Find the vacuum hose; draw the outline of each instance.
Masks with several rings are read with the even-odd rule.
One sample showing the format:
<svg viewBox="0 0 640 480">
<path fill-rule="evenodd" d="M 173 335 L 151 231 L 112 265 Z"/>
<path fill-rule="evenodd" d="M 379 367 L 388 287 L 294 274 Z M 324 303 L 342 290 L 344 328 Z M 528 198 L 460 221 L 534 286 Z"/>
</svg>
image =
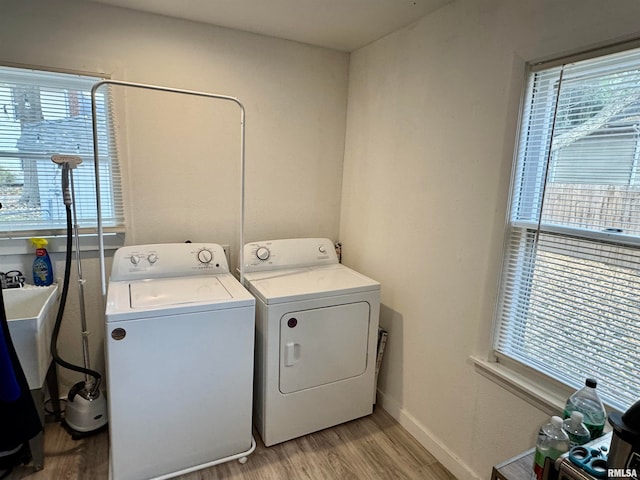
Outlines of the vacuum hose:
<svg viewBox="0 0 640 480">
<path fill-rule="evenodd" d="M 52 335 L 50 348 L 53 359 L 56 363 L 64 368 L 87 375 L 95 379 L 95 384 L 89 393 L 93 395 L 98 392 L 101 381 L 101 374 L 97 371 L 72 364 L 62 359 L 58 353 L 57 346 L 57 342 L 68 293 L 71 264 L 72 240 L 72 230 L 71 207 L 65 201 L 67 232 L 66 252 L 65 265 L 65 271 L 62 290 L 59 307 Z"/>
</svg>

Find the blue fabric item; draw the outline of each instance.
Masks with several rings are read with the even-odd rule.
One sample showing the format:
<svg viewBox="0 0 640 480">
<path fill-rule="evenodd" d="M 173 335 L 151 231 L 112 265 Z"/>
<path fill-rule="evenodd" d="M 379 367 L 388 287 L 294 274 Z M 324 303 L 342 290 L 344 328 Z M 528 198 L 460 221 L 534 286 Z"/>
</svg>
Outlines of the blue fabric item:
<svg viewBox="0 0 640 480">
<path fill-rule="evenodd" d="M 9 352 L 8 344 L 3 331 L 4 329 L 0 328 L 0 401 L 7 402 L 14 402 L 20 397 L 21 391 Z"/>
<path fill-rule="evenodd" d="M 2 291 L 0 290 L 0 403 L 0 452 L 9 452 L 19 447 L 39 433 L 43 429 L 41 421 L 10 335 Z"/>
</svg>

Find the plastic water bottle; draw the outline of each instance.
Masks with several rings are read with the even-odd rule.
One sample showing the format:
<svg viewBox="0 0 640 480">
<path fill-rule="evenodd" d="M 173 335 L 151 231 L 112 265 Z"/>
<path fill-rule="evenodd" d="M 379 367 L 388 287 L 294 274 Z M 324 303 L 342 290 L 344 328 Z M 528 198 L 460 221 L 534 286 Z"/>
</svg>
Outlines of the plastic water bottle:
<svg viewBox="0 0 640 480">
<path fill-rule="evenodd" d="M 583 422 L 583 414 L 578 411 L 572 411 L 570 418 L 564 420 L 563 427 L 569 438 L 571 447 L 582 445 L 590 441 L 591 437 L 589 431 Z"/>
<path fill-rule="evenodd" d="M 552 416 L 550 422 L 544 425 L 540 429 L 536 445 L 533 469 L 535 480 L 543 480 L 545 460 L 548 456 L 553 462 L 561 455 L 570 449 L 570 441 L 568 435 L 563 429 L 563 420 L 557 416 Z"/>
<path fill-rule="evenodd" d="M 593 379 L 586 379 L 585 386 L 571 395 L 567 401 L 564 411 L 564 418 L 569 418 L 574 410 L 582 413 L 584 417 L 583 422 L 589 431 L 592 440 L 601 437 L 607 416 L 604 406 L 596 391 L 597 381 Z"/>
</svg>

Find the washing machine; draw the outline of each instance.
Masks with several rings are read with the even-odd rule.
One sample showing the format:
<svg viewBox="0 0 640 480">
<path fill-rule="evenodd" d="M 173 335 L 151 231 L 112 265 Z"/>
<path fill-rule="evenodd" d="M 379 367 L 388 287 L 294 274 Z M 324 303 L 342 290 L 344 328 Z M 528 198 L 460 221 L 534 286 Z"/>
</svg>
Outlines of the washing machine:
<svg viewBox="0 0 640 480">
<path fill-rule="evenodd" d="M 230 273 L 223 248 L 218 244 L 186 243 L 127 246 L 115 251 L 108 289 L 106 311 L 106 360 L 110 447 L 110 478 L 117 480 L 165 479 L 234 459 L 244 462 L 255 446 L 251 423 L 255 317 L 255 300 Z"/>
<path fill-rule="evenodd" d="M 372 413 L 375 396 L 375 367 L 379 313 L 379 283 L 339 263 L 332 243 L 329 239 L 306 238 L 265 241 L 246 244 L 244 248 L 245 270 L 245 285 L 256 298 L 256 354 L 254 380 L 254 423 L 266 446 L 272 445 L 367 415 Z"/>
</svg>

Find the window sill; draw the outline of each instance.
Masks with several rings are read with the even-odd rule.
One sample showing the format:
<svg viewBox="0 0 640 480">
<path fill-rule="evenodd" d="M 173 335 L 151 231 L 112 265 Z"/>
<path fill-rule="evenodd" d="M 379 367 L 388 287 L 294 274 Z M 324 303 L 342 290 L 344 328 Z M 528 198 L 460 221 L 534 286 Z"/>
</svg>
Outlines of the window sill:
<svg viewBox="0 0 640 480">
<path fill-rule="evenodd" d="M 549 416 L 558 415 L 562 417 L 566 401 L 576 390 L 553 380 L 529 368 L 514 363 L 513 368 L 497 361 L 489 361 L 476 356 L 469 356 L 470 360 L 473 362 L 476 372 L 482 375 L 546 414 Z M 604 427 L 604 434 L 611 432 L 612 428 L 607 420 Z M 619 410 L 605 403 L 604 405 L 607 412 Z M 509 360 L 505 358 L 504 363 L 511 364 Z"/>
<path fill-rule="evenodd" d="M 476 372 L 482 375 L 548 415 L 558 415 L 562 413 L 567 399 L 575 390 L 555 383 L 551 380 L 545 380 L 540 374 L 532 372 L 526 375 L 506 366 L 501 363 L 489 361 L 472 355 L 469 359 L 473 362 Z M 533 375 L 539 377 L 534 380 Z"/>
<path fill-rule="evenodd" d="M 35 248 L 29 240 L 30 237 L 14 237 L 10 238 L 0 239 L 0 255 L 12 255 L 33 254 Z M 114 250 L 124 245 L 125 236 L 124 233 L 105 233 L 103 236 L 104 250 Z M 43 236 L 37 238 L 43 238 L 47 239 L 49 243 L 46 248 L 49 253 L 62 253 L 66 252 L 66 236 Z M 80 234 L 80 251 L 98 251 L 98 234 Z M 73 245 L 75 250 L 75 238 Z"/>
</svg>

